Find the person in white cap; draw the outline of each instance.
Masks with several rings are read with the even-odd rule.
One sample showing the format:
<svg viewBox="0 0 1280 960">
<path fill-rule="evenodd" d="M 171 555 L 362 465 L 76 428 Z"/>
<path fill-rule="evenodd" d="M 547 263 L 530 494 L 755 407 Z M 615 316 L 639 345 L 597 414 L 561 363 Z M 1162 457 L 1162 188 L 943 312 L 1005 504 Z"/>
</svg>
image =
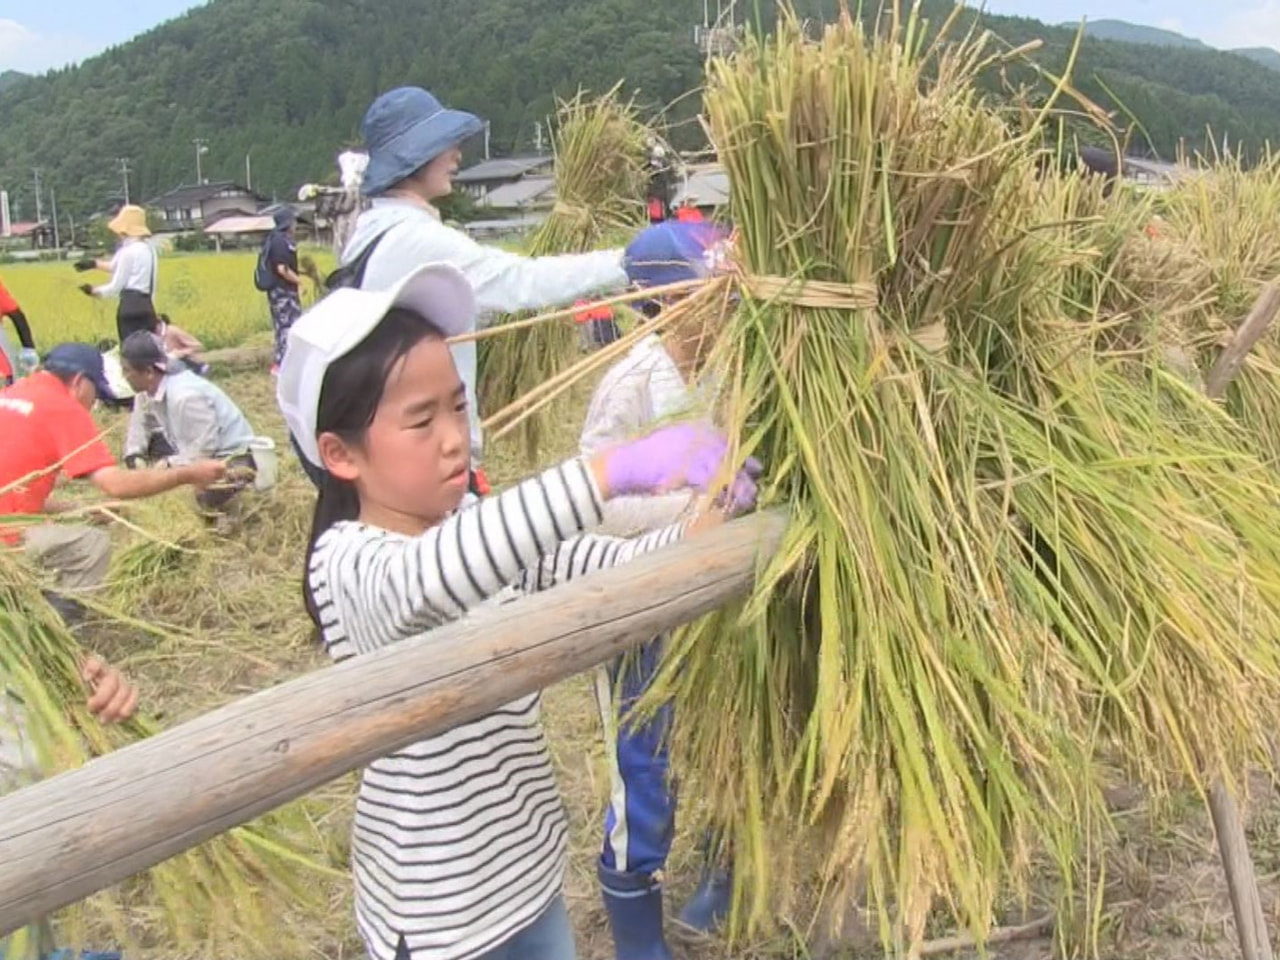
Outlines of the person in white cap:
<svg viewBox="0 0 1280 960">
<path fill-rule="evenodd" d="M 600 522 L 608 499 L 684 489 L 707 491 L 726 475 L 727 441 L 705 424 L 678 424 L 553 468 L 497 496 L 476 498 L 468 494 L 471 447 L 466 391 L 445 340 L 474 322 L 475 297 L 463 273 L 448 265 L 427 265 L 382 294 L 339 288 L 295 323 L 277 385 L 279 405 L 304 457 L 324 470 L 305 567 L 304 597 L 328 653 L 339 661 L 419 636 L 475 610 L 513 586 L 527 592 L 626 561 L 755 504 L 755 473 L 741 472 L 696 519 L 628 540 L 584 534 Z M 358 928 L 373 960 L 464 960 L 511 957 L 574 960 L 573 935 L 561 895 L 568 829 L 539 718 L 536 693 L 375 761 L 364 770 L 355 813 L 352 850 Z"/>
<path fill-rule="evenodd" d="M 460 144 L 483 129 L 483 121 L 468 113 L 447 109 L 425 89 L 403 86 L 377 98 L 364 116 L 363 133 L 368 149 L 368 164 L 364 174 L 363 193 L 372 199 L 372 207 L 358 218 L 355 231 L 342 256 L 342 264 L 354 274 L 354 285 L 370 290 L 386 290 L 424 262 L 448 262 L 462 271 L 473 290 L 480 324 L 496 314 L 569 305 L 583 297 L 623 289 L 627 283 L 620 250 L 532 259 L 477 243 L 466 234 L 443 223 L 433 204 L 451 193 L 461 157 Z M 475 342 L 456 345 L 454 355 L 467 391 L 473 458 L 479 463 L 482 441 L 479 412 L 476 403 L 477 352 Z"/>
</svg>

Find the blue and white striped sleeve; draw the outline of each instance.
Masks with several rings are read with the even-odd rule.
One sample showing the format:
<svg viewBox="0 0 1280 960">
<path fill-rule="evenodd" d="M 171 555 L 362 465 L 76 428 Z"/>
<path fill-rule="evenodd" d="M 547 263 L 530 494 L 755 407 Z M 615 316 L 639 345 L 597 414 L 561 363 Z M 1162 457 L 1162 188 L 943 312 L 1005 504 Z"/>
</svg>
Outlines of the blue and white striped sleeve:
<svg viewBox="0 0 1280 960">
<path fill-rule="evenodd" d="M 519 582 L 520 589 L 527 593 L 538 592 L 589 573 L 627 563 L 639 556 L 662 548 L 683 539 L 688 525 L 682 523 L 661 528 L 639 537 L 628 539 L 597 535 L 579 536 L 565 542 L 543 558 L 538 565 L 525 571 Z"/>
<path fill-rule="evenodd" d="M 524 571 L 572 537 L 601 522 L 602 498 L 585 460 L 572 460 L 460 512 L 415 538 L 401 537 L 353 524 L 328 531 L 316 547 L 322 558 L 311 573 L 313 587 L 322 587 L 325 604 L 344 629 L 326 632 L 326 636 L 342 637 L 361 653 L 407 638 L 459 618 L 517 580 Z"/>
</svg>

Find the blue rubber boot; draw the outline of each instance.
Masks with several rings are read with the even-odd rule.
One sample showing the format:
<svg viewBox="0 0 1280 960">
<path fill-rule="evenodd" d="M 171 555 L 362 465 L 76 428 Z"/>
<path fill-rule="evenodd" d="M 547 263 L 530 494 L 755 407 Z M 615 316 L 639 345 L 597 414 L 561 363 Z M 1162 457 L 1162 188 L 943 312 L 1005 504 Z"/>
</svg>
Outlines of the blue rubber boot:
<svg viewBox="0 0 1280 960">
<path fill-rule="evenodd" d="M 603 898 L 614 940 L 616 960 L 672 960 L 672 955 L 666 942 L 663 930 L 663 898 L 661 882 L 650 875 L 618 873 L 598 863 L 598 873 Z"/>
<path fill-rule="evenodd" d="M 718 931 L 728 916 L 731 908 L 733 883 L 732 871 L 706 863 L 698 886 L 678 916 L 677 921 L 683 928 L 701 935 L 709 935 Z"/>
</svg>

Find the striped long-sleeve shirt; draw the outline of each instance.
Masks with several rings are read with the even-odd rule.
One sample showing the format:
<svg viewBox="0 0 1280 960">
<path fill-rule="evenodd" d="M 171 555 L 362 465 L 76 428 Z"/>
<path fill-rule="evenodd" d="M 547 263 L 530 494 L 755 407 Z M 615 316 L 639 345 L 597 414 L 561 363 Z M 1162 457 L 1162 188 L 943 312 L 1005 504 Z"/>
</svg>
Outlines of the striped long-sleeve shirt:
<svg viewBox="0 0 1280 960">
<path fill-rule="evenodd" d="M 394 960 L 402 938 L 413 960 L 464 960 L 490 951 L 536 919 L 559 892 L 563 877 L 567 827 L 539 717 L 539 697 L 531 694 L 481 718 L 377 760 L 365 769 L 356 808 L 352 851 L 358 928 L 374 960 Z M 476 501 L 419 537 L 407 537 L 351 521 L 337 524 L 318 539 L 308 575 L 327 650 L 337 661 L 419 635 L 462 617 L 509 587 L 532 592 L 591 571 L 615 565 L 679 539 L 684 528 L 675 525 L 632 541 L 580 534 L 601 520 L 602 500 L 586 463 L 574 459 L 498 496 Z"/>
</svg>

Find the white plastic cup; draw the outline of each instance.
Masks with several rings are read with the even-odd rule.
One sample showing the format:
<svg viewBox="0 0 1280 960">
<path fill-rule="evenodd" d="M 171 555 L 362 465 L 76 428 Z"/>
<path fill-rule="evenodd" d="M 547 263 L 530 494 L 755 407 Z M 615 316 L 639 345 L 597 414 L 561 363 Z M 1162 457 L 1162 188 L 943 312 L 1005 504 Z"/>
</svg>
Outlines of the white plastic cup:
<svg viewBox="0 0 1280 960">
<path fill-rule="evenodd" d="M 254 462 L 256 476 L 254 485 L 257 490 L 263 491 L 271 489 L 277 481 L 278 465 L 278 454 L 274 441 L 268 437 L 256 437 L 249 443 L 249 452 Z"/>
</svg>

